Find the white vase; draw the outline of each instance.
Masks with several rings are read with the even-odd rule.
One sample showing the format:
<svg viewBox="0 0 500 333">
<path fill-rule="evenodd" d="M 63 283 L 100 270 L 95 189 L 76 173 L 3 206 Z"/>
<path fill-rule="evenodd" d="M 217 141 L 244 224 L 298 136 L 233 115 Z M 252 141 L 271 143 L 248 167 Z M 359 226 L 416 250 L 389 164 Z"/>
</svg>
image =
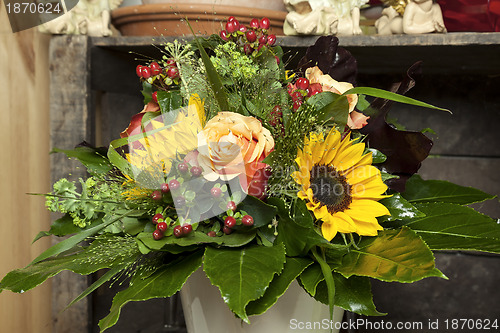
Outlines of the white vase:
<svg viewBox="0 0 500 333">
<path fill-rule="evenodd" d="M 329 310 L 328 306 L 318 302 L 310 296 L 294 281 L 289 288 L 267 312 L 261 315 L 249 317 L 251 324 L 246 324 L 232 313 L 222 299 L 218 288 L 212 285 L 201 268 L 191 275 L 181 290 L 180 294 L 188 333 L 264 333 L 268 332 L 279 333 L 316 332 L 331 332 L 338 333 L 338 329 L 331 330 L 335 325 L 330 322 Z M 343 315 L 343 310 L 335 306 L 333 322 L 340 323 Z"/>
</svg>

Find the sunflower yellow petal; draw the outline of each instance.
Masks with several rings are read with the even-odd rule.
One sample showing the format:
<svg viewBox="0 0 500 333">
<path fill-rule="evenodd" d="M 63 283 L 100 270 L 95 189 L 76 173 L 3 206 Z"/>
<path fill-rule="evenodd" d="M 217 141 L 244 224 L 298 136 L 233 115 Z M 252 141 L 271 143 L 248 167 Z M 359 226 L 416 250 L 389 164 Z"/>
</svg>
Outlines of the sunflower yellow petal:
<svg viewBox="0 0 500 333">
<path fill-rule="evenodd" d="M 362 157 L 365 148 L 364 144 L 355 144 L 350 147 L 346 147 L 346 148 L 338 152 L 334 159 L 333 158 L 332 163 L 338 171 L 343 171 L 348 169 L 358 164 Z"/>
<path fill-rule="evenodd" d="M 360 220 L 373 221 L 374 218 L 385 215 L 390 215 L 390 213 L 386 207 L 382 204 L 376 201 L 368 199 L 358 199 L 360 200 L 355 200 L 349 205 L 349 209 L 346 212 L 351 218 Z"/>
<path fill-rule="evenodd" d="M 349 184 L 353 185 L 360 183 L 365 183 L 374 179 L 374 177 L 380 177 L 380 170 L 375 167 L 371 165 L 365 165 L 361 166 L 357 166 L 349 169 L 349 171 L 343 174 L 346 178 Z"/>
<path fill-rule="evenodd" d="M 378 223 L 367 223 L 358 221 L 356 222 L 357 228 L 356 233 L 363 236 L 375 236 L 377 235 L 379 230 L 383 230 L 383 226 L 382 228 Z"/>
</svg>

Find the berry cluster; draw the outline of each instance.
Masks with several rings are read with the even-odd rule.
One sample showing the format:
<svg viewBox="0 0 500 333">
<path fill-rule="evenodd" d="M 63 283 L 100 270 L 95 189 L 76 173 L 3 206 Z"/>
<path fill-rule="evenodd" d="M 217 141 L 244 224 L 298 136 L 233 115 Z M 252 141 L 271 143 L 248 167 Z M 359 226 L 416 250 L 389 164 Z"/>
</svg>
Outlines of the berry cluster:
<svg viewBox="0 0 500 333">
<path fill-rule="evenodd" d="M 151 62 L 149 66 L 139 65 L 136 68 L 136 72 L 137 76 L 143 80 L 145 80 L 163 90 L 168 90 L 168 86 L 173 84 L 177 84 L 180 77 L 180 73 L 177 64 L 174 59 L 170 58 L 163 62 L 163 68 L 155 61 Z M 155 99 L 156 95 L 152 97 Z"/>
<path fill-rule="evenodd" d="M 225 234 L 230 234 L 233 232 L 233 228 L 238 225 L 241 225 L 250 227 L 254 225 L 254 220 L 252 216 L 243 211 L 239 212 L 236 212 L 236 206 L 234 202 L 230 201 L 227 206 L 227 215 L 224 221 L 224 225 L 222 229 Z"/>
<path fill-rule="evenodd" d="M 296 112 L 305 100 L 305 99 L 315 95 L 322 92 L 322 88 L 321 84 L 317 83 L 310 83 L 308 79 L 301 77 L 296 80 L 295 84 L 289 84 L 287 88 L 288 93 L 292 99 L 293 103 L 293 108 Z"/>
<path fill-rule="evenodd" d="M 276 41 L 276 35 L 268 33 L 270 28 L 270 20 L 265 17 L 260 20 L 253 18 L 250 22 L 248 27 L 240 23 L 234 16 L 230 16 L 225 26 L 225 30 L 220 31 L 220 37 L 226 41 L 232 41 L 242 46 L 242 51 L 248 55 L 254 54 L 254 55 L 264 47 L 270 47 L 275 45 Z M 278 57 L 276 61 L 280 61 Z"/>
</svg>

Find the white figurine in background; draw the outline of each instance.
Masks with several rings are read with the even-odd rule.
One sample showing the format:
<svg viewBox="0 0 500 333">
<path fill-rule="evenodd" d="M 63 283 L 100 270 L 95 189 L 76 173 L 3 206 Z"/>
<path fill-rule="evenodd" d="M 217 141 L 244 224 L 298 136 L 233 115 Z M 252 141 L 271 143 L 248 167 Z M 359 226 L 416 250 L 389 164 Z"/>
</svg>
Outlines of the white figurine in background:
<svg viewBox="0 0 500 333">
<path fill-rule="evenodd" d="M 405 34 L 414 34 L 431 33 L 435 32 L 442 33 L 446 32 L 441 9 L 439 4 L 433 2 L 433 0 L 410 0 L 405 9 L 403 16 L 403 30 Z"/>
<path fill-rule="evenodd" d="M 306 1 L 300 0 L 283 0 L 289 12 L 286 18 L 284 28 L 285 34 L 289 35 L 300 34 L 327 35 L 331 34 L 338 35 L 357 35 L 362 33 L 359 25 L 360 15 L 360 7 L 368 2 L 368 0 L 310 0 Z"/>
<path fill-rule="evenodd" d="M 328 0 L 311 0 L 307 1 L 301 0 L 284 0 L 284 4 L 289 12 L 286 17 L 284 24 L 284 33 L 287 35 L 335 35 L 337 31 L 338 18 L 333 9 L 330 5 Z"/>
<path fill-rule="evenodd" d="M 117 8 L 123 0 L 80 0 L 75 7 L 63 15 L 40 26 L 39 30 L 46 33 L 59 34 L 77 34 L 93 36 L 112 36 L 110 11 Z"/>
<path fill-rule="evenodd" d="M 367 3 L 369 0 L 330 0 L 335 11 L 335 12 L 339 18 L 337 35 L 358 35 L 362 33 L 360 26 L 360 7 Z"/>
<path fill-rule="evenodd" d="M 394 7 L 390 6 L 383 9 L 382 14 L 380 18 L 376 20 L 375 25 L 378 34 L 382 35 L 403 34 L 403 17 L 398 13 Z"/>
</svg>

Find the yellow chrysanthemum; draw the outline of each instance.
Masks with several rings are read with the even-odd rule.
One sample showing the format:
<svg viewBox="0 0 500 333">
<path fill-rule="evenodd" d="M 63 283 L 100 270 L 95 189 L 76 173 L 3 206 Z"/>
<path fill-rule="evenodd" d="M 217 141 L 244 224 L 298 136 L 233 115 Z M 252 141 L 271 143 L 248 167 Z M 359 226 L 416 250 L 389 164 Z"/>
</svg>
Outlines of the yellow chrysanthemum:
<svg viewBox="0 0 500 333">
<path fill-rule="evenodd" d="M 305 138 L 304 149 L 298 151 L 296 160 L 299 170 L 293 173 L 293 178 L 302 187 L 297 196 L 306 201 L 308 209 L 312 211 L 317 219 L 322 221 L 321 228 L 323 236 L 330 241 L 338 232 L 345 233 L 356 233 L 360 235 L 375 236 L 382 227 L 378 224 L 377 217 L 390 214 L 386 207 L 377 201 L 387 196 L 383 194 L 388 188 L 382 181 L 380 171 L 372 165 L 372 153 L 364 154 L 365 143 L 354 143 L 348 134 L 343 140 L 339 131 L 333 130 L 324 139 L 323 134 L 310 133 L 310 136 Z"/>
<path fill-rule="evenodd" d="M 145 126 L 146 130 L 142 137 L 130 143 L 130 151 L 126 156 L 133 169 L 136 180 L 146 186 L 154 185 L 157 182 L 163 182 L 163 177 L 169 172 L 173 160 L 180 154 L 185 154 L 197 148 L 197 135 L 204 126 L 205 118 L 203 103 L 197 95 L 193 95 L 190 99 L 189 104 L 187 108 L 182 108 L 176 113 L 173 111 L 159 116 L 153 119 Z"/>
</svg>

